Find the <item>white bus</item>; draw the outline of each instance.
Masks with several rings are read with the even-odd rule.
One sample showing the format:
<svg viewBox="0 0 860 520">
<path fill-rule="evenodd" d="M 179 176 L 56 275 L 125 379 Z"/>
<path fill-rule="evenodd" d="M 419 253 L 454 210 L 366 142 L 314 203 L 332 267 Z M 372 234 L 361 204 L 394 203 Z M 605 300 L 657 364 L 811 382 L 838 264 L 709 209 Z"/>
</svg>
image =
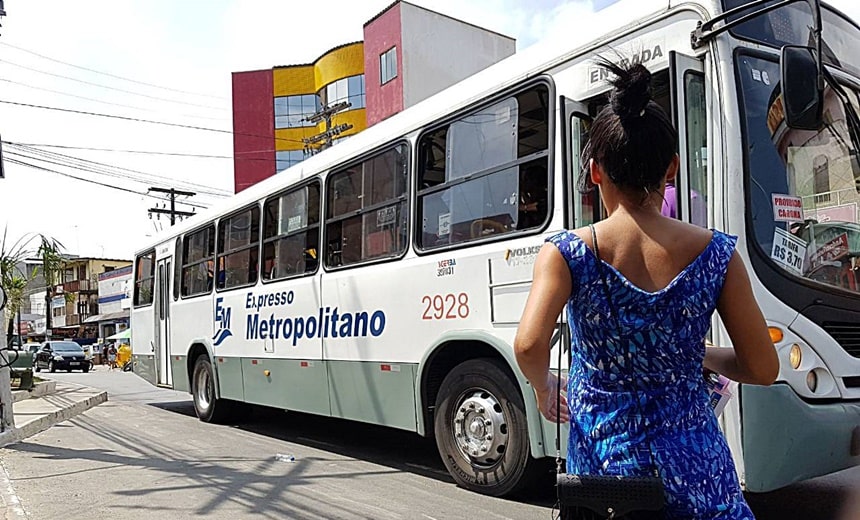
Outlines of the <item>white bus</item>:
<svg viewBox="0 0 860 520">
<path fill-rule="evenodd" d="M 859 27 L 834 9 L 822 6 L 825 90 L 804 100 L 812 110 L 801 114 L 782 91 L 804 94 L 804 84 L 782 89 L 781 48 L 786 44 L 814 45 L 816 0 L 746 5 L 763 12 L 730 26 L 742 13 L 725 13 L 748 0 L 629 0 L 607 7 L 560 42 L 538 44 L 325 151 L 238 194 L 219 207 L 171 228 L 136 252 L 132 317 L 134 371 L 154 384 L 190 392 L 201 421 L 237 420 L 248 403 L 389 426 L 434 437 L 446 467 L 460 486 L 498 496 L 521 488 L 555 456 L 554 427 L 539 416 L 531 389 L 515 365 L 511 345 L 530 284 L 532 264 L 545 236 L 587 224 L 602 215 L 594 194 L 580 195 L 575 188 L 589 120 L 603 103 L 608 86 L 593 58 L 623 56 L 644 63 L 654 74 L 654 97 L 673 115 L 680 133 L 681 170 L 677 184 L 679 218 L 736 234 L 782 365 L 777 384 L 770 387 L 743 386 L 720 418 L 744 486 L 750 491 L 766 491 L 860 463 L 860 232 L 858 226 L 860 179 L 857 114 L 860 86 Z M 815 74 L 798 73 L 815 55 L 804 49 L 783 60 L 792 77 L 816 86 Z M 715 343 L 730 344 L 717 317 L 710 332 Z"/>
</svg>

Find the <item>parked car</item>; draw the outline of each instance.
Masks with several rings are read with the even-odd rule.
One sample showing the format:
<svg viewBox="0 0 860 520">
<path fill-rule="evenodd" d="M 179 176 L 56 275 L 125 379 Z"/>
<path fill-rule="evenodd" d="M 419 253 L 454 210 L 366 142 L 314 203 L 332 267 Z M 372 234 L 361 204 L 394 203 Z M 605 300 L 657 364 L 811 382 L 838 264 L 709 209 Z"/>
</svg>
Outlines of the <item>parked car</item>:
<svg viewBox="0 0 860 520">
<path fill-rule="evenodd" d="M 37 372 L 44 368 L 52 372 L 64 369 L 70 371 L 79 369 L 86 373 L 91 369 L 91 361 L 87 359 L 83 350 L 80 345 L 72 341 L 49 341 L 42 344 L 41 348 L 37 353 L 35 358 L 34 367 Z"/>
</svg>

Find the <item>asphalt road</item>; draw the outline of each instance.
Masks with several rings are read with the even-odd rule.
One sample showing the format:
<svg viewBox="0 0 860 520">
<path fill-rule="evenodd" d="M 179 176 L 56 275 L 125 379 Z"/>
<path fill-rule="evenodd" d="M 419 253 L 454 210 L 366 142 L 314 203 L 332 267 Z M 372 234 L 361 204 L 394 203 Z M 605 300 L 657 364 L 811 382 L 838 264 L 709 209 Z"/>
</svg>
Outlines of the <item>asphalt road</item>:
<svg viewBox="0 0 860 520">
<path fill-rule="evenodd" d="M 545 491 L 510 499 L 489 498 L 457 488 L 445 471 L 434 444 L 411 433 L 302 414 L 263 409 L 257 411 L 248 423 L 238 426 L 207 425 L 196 420 L 189 395 L 152 387 L 133 374 L 101 369 L 90 373 L 55 374 L 56 379 L 107 389 L 109 401 L 74 419 L 1 451 L 0 456 L 21 502 L 33 519 L 143 519 L 168 517 L 172 520 L 188 518 L 369 519 L 551 519 L 552 491 L 549 480 Z M 850 493 L 860 491 L 860 467 L 831 476 L 814 480 L 773 493 L 748 497 L 758 519 L 860 519 L 860 505 Z M 294 462 L 277 461 L 277 454 L 295 457 Z"/>
</svg>

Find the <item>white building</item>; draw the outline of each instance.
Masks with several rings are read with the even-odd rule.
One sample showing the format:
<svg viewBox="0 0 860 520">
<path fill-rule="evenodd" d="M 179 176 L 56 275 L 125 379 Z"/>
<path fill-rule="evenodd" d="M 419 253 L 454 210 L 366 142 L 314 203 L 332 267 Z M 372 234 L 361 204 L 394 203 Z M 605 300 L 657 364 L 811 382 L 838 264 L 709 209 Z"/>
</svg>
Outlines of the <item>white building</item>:
<svg viewBox="0 0 860 520">
<path fill-rule="evenodd" d="M 98 314 L 85 319 L 85 323 L 98 323 L 99 329 L 99 338 L 105 338 L 129 327 L 129 311 L 131 304 L 132 265 L 98 274 Z"/>
</svg>

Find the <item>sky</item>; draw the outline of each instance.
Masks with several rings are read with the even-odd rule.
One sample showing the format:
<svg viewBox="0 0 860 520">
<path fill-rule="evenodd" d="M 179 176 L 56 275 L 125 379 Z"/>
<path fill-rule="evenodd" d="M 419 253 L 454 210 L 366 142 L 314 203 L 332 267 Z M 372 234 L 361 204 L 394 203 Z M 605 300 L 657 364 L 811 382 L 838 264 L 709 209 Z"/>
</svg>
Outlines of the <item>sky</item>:
<svg viewBox="0 0 860 520">
<path fill-rule="evenodd" d="M 6 179 L 0 179 L 0 233 L 5 226 L 11 238 L 35 232 L 60 240 L 68 253 L 106 258 L 132 259 L 133 252 L 159 230 L 170 226 L 165 217 L 150 219 L 146 209 L 166 204 L 145 191 L 152 186 L 175 188 L 199 193 L 179 205 L 179 209 L 201 211 L 232 194 L 231 72 L 313 61 L 330 47 L 362 39 L 362 24 L 388 6 L 392 0 L 328 0 L 323 3 L 293 0 L 90 0 L 79 2 L 64 0 L 5 0 L 6 17 L 0 21 L 0 137 L 19 146 L 4 145 Z M 563 37 L 592 11 L 614 0 L 409 0 L 416 4 L 516 38 L 518 52 L 544 38 Z M 6 101 L 198 127 L 194 129 L 12 105 Z M 831 3 L 860 21 L 860 1 L 835 0 Z M 88 160 L 86 172 L 67 167 L 75 159 Z M 79 180 L 15 163 L 35 165 L 85 179 Z M 160 154 L 86 150 L 80 148 L 148 151 Z"/>
</svg>

